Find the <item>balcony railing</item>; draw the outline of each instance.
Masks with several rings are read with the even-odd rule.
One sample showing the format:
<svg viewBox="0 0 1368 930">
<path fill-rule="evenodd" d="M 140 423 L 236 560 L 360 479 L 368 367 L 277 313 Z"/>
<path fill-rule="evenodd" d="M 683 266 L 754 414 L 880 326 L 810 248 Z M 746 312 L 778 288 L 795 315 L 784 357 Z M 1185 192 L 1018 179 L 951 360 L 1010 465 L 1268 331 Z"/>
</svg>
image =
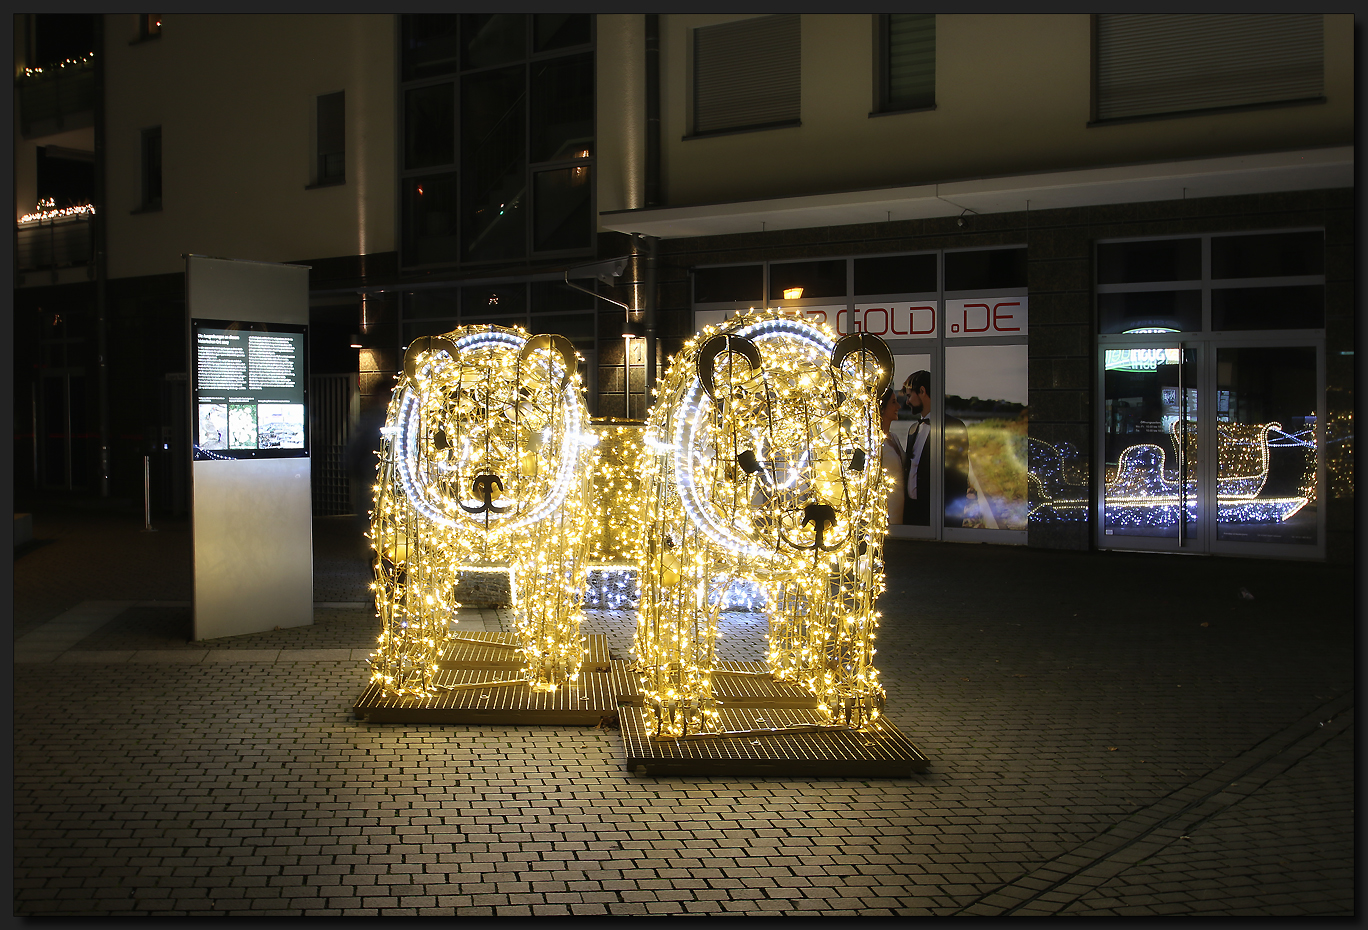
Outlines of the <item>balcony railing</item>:
<svg viewBox="0 0 1368 930">
<path fill-rule="evenodd" d="M 81 213 L 76 215 L 55 217 L 26 222 L 18 225 L 16 231 L 16 269 L 21 272 L 47 270 L 89 264 L 93 253 L 93 214 Z"/>
<path fill-rule="evenodd" d="M 28 71 L 17 78 L 18 99 L 21 133 L 28 137 L 36 129 L 47 131 L 75 128 L 68 125 L 77 114 L 93 113 L 95 102 L 95 64 L 92 56 L 81 60 Z"/>
</svg>

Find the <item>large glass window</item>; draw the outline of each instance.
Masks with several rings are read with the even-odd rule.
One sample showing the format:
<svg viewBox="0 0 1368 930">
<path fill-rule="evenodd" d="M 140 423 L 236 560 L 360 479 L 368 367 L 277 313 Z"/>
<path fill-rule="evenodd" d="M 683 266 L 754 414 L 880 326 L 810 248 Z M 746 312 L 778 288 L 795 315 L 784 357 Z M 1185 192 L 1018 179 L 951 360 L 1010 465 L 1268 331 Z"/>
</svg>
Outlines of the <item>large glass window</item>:
<svg viewBox="0 0 1368 930">
<path fill-rule="evenodd" d="M 404 210 L 401 261 L 405 267 L 439 264 L 505 262 L 543 253 L 559 255 L 593 252 L 596 218 L 593 213 L 595 112 L 593 16 L 582 14 L 432 14 L 403 16 L 401 63 L 403 105 L 401 202 Z M 435 212 L 416 191 L 428 181 L 443 188 L 443 201 Z M 452 178 L 456 186 L 454 202 L 444 196 Z"/>
<path fill-rule="evenodd" d="M 525 68 L 517 67 L 485 71 L 462 80 L 461 107 L 462 220 L 463 257 L 468 260 L 514 259 L 525 254 L 524 229 L 526 191 L 525 98 Z"/>
<path fill-rule="evenodd" d="M 1316 555 L 1323 550 L 1322 515 L 1316 505 L 1323 479 L 1324 343 L 1325 304 L 1324 239 L 1322 231 L 1292 230 L 1099 243 L 1097 251 L 1100 387 L 1099 457 L 1104 468 L 1098 540 L 1102 547 L 1287 555 Z"/>
<path fill-rule="evenodd" d="M 532 66 L 532 99 L 530 161 L 541 162 L 586 158 L 593 154 L 595 95 L 593 54 L 536 61 Z"/>
<path fill-rule="evenodd" d="M 696 269 L 694 276 L 694 302 L 703 304 L 727 302 L 739 303 L 764 301 L 764 266 L 759 264 L 704 268 Z"/>
<path fill-rule="evenodd" d="M 405 169 L 419 169 L 452 165 L 455 160 L 455 107 L 454 84 L 446 82 L 412 89 L 405 92 L 404 123 L 405 128 L 404 165 Z"/>
<path fill-rule="evenodd" d="M 404 221 L 402 247 L 410 264 L 433 264 L 455 260 L 458 237 L 458 203 L 457 176 L 455 172 L 404 179 L 403 206 Z"/>
<path fill-rule="evenodd" d="M 1313 545 L 1317 540 L 1317 463 L 1316 454 L 1317 394 L 1317 358 L 1313 347 L 1219 347 L 1216 354 L 1217 508 L 1216 536 L 1218 540 Z"/>
<path fill-rule="evenodd" d="M 408 81 L 455 73 L 459 65 L 458 24 L 457 16 L 449 14 L 413 14 L 402 17 L 401 40 L 402 80 Z"/>
<path fill-rule="evenodd" d="M 870 296 L 935 292 L 938 288 L 938 263 L 936 253 L 922 253 L 910 255 L 854 259 L 854 292 L 856 296 Z"/>
<path fill-rule="evenodd" d="M 464 37 L 464 49 L 463 68 L 474 69 L 504 64 L 526 56 L 526 16 L 521 14 L 464 14 L 462 18 L 461 26 Z"/>
<path fill-rule="evenodd" d="M 770 264 L 769 298 L 771 302 L 809 298 L 845 297 L 847 292 L 847 263 L 844 259 L 834 260 Z"/>
<path fill-rule="evenodd" d="M 946 527 L 1023 530 L 1027 529 L 1027 420 L 1028 404 L 1027 345 L 953 345 L 945 347 L 945 390 L 944 413 L 946 487 L 944 517 Z"/>
</svg>

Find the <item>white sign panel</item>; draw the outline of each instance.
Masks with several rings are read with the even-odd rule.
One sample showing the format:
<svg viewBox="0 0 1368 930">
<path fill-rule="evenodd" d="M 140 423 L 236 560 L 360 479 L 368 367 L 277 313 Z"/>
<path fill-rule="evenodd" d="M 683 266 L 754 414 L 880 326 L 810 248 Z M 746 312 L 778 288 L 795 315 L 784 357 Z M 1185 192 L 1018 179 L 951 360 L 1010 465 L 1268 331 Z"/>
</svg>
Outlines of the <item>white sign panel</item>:
<svg viewBox="0 0 1368 930">
<path fill-rule="evenodd" d="M 950 337 L 977 337 L 1027 334 L 1027 296 L 1007 298 L 947 299 L 945 310 L 945 336 Z"/>
</svg>

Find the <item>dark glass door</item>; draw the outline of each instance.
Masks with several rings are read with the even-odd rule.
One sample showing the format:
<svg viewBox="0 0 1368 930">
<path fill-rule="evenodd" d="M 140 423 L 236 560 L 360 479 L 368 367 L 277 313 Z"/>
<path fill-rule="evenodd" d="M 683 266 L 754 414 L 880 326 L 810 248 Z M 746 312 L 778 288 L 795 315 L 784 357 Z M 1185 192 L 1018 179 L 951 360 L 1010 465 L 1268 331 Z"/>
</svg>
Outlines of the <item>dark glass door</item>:
<svg viewBox="0 0 1368 930">
<path fill-rule="evenodd" d="M 1217 346 L 1215 351 L 1215 502 L 1217 517 L 1214 534 L 1218 549 L 1230 544 L 1316 546 L 1319 541 L 1317 488 L 1319 483 L 1318 428 L 1318 352 L 1315 346 Z"/>
<path fill-rule="evenodd" d="M 1201 350 L 1178 343 L 1155 343 L 1103 349 L 1103 429 L 1104 491 L 1099 510 L 1104 548 L 1202 549 L 1201 531 L 1203 514 L 1199 440 Z"/>
</svg>

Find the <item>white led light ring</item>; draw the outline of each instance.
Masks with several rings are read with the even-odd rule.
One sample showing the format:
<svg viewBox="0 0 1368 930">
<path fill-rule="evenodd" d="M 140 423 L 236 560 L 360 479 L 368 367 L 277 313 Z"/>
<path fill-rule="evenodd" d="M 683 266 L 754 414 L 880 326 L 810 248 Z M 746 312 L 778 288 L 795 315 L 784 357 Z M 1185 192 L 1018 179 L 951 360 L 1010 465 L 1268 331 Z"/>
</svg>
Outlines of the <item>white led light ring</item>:
<svg viewBox="0 0 1368 930">
<path fill-rule="evenodd" d="M 695 378 L 685 393 L 681 407 L 683 412 L 676 423 L 673 447 L 673 470 L 681 500 L 693 521 L 709 539 L 727 549 L 766 562 L 782 560 L 778 552 L 757 546 L 754 542 L 737 535 L 731 525 L 718 519 L 707 501 L 701 499 L 694 477 L 693 460 L 695 456 L 694 441 L 700 424 L 706 420 L 711 404 L 699 378 Z M 818 329 L 809 325 L 782 319 L 772 319 L 746 325 L 734 334 L 758 341 L 770 339 L 796 339 L 801 347 L 809 350 L 809 357 L 820 364 L 829 362 L 836 343 Z"/>
<path fill-rule="evenodd" d="M 517 512 L 481 514 L 480 523 L 487 515 L 492 523 L 501 523 L 500 530 L 506 532 L 542 519 L 558 508 L 567 496 L 584 441 L 576 386 L 568 381 L 561 393 L 561 400 L 566 416 L 565 440 L 549 494 L 521 518 Z M 397 418 L 397 433 L 399 475 L 405 493 L 414 508 L 427 519 L 440 526 L 455 528 L 461 525 L 456 518 L 438 508 L 428 499 L 425 482 L 415 473 L 419 427 L 419 398 L 411 383 L 404 387 Z M 465 335 L 454 343 L 462 351 L 495 346 L 519 350 L 526 341 L 510 334 L 484 331 Z M 426 370 L 434 359 L 424 365 L 420 371 Z"/>
</svg>

